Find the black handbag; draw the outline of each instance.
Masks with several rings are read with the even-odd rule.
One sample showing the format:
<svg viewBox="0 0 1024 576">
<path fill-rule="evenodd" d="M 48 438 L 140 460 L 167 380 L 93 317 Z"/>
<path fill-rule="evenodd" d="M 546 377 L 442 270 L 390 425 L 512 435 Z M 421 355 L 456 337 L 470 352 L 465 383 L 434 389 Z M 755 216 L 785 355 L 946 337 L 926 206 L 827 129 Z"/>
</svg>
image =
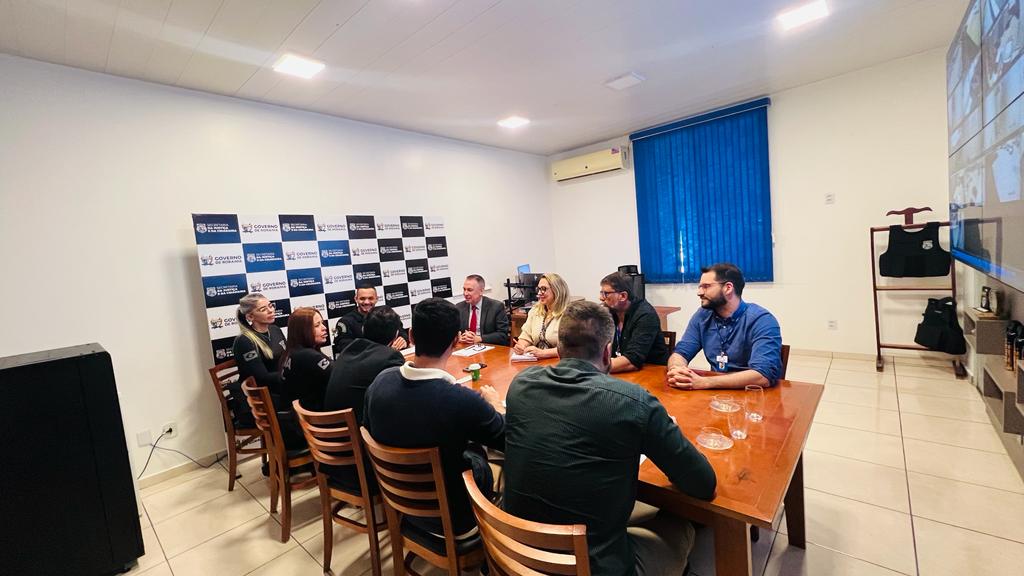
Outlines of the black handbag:
<svg viewBox="0 0 1024 576">
<path fill-rule="evenodd" d="M 955 300 L 951 297 L 946 297 L 941 299 L 929 298 L 922 322 L 918 325 L 914 342 L 930 350 L 943 352 L 954 355 L 961 355 L 966 353 L 966 344 L 962 329 L 958 323 Z"/>
</svg>

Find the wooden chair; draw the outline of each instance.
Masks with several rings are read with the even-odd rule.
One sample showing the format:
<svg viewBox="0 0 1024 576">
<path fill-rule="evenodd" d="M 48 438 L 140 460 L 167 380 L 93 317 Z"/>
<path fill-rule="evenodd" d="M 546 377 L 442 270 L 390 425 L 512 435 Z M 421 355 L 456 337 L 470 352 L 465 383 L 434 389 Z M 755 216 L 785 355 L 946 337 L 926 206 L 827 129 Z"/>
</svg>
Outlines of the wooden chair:
<svg viewBox="0 0 1024 576">
<path fill-rule="evenodd" d="M 675 331 L 662 331 L 661 334 L 666 344 L 670 351 L 673 351 L 675 347 L 677 335 Z"/>
<path fill-rule="evenodd" d="M 375 519 L 374 506 L 382 501 L 380 495 L 371 493 L 366 471 L 363 446 L 359 435 L 354 413 L 351 409 L 331 412 L 315 412 L 303 409 L 297 399 L 292 403 L 316 465 L 324 528 L 324 555 L 323 564 L 325 573 L 330 573 L 333 544 L 333 524 L 339 524 L 368 535 L 370 545 L 371 565 L 375 576 L 381 576 L 381 565 L 378 532 L 387 529 L 386 520 L 382 518 L 379 522 Z M 358 478 L 359 490 L 353 490 L 338 483 L 321 470 L 321 465 L 332 466 L 355 466 Z M 364 509 L 365 524 L 338 514 L 346 503 Z"/>
<path fill-rule="evenodd" d="M 505 512 L 487 500 L 477 486 L 470 470 L 462 474 L 476 516 L 484 545 L 488 565 L 493 574 L 500 576 L 512 576 L 546 574 L 590 576 L 590 570 L 585 524 L 559 525 L 538 523 L 522 519 Z"/>
<path fill-rule="evenodd" d="M 235 360 L 229 360 L 213 367 L 208 370 L 216 395 L 219 400 L 226 437 L 229 471 L 229 481 L 228 490 L 233 491 L 237 475 L 238 454 L 260 454 L 262 462 L 267 463 L 267 452 L 262 433 L 257 427 L 241 426 L 228 403 L 228 397 L 230 393 L 228 386 L 236 382 L 238 377 L 238 370 Z M 258 442 L 259 446 L 251 447 L 246 446 Z"/>
<path fill-rule="evenodd" d="M 298 450 L 289 452 L 285 446 L 277 416 L 269 391 L 266 387 L 256 387 L 254 378 L 250 377 L 243 383 L 242 388 L 252 409 L 257 426 L 263 433 L 264 442 L 268 449 L 270 473 L 269 477 L 271 496 L 271 514 L 277 511 L 278 495 L 282 499 L 281 522 L 282 526 L 281 541 L 286 543 L 290 535 L 291 521 L 291 490 L 310 487 L 316 483 L 316 476 L 293 482 L 292 475 L 300 468 L 311 464 L 313 460 L 308 449 Z"/>
<path fill-rule="evenodd" d="M 442 569 L 447 569 L 450 575 L 458 576 L 460 572 L 477 568 L 484 563 L 483 550 L 479 536 L 457 542 L 454 533 L 438 448 L 408 449 L 385 446 L 375 442 L 366 427 L 361 427 L 360 431 L 379 484 L 390 531 L 395 575 L 400 576 L 410 573 L 420 576 L 410 565 L 417 556 Z M 444 541 L 417 528 L 402 523 L 405 516 L 424 518 L 439 518 L 443 527 Z M 410 552 L 403 558 L 406 547 Z"/>
</svg>

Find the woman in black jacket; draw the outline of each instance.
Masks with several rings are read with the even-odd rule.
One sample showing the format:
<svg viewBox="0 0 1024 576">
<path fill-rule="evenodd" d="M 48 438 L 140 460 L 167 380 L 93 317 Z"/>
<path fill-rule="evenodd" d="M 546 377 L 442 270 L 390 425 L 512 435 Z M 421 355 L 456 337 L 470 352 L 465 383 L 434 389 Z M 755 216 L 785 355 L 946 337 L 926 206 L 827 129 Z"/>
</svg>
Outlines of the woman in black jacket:
<svg viewBox="0 0 1024 576">
<path fill-rule="evenodd" d="M 327 328 L 319 312 L 315 308 L 305 307 L 293 311 L 289 318 L 286 349 L 281 359 L 281 378 L 283 395 L 289 403 L 298 399 L 303 408 L 314 411 L 322 411 L 326 387 L 331 375 L 333 364 L 332 360 L 319 350 L 327 343 Z"/>
<path fill-rule="evenodd" d="M 276 394 L 280 388 L 280 375 L 278 371 L 278 363 L 285 350 L 285 337 L 280 328 L 275 325 L 276 314 L 275 305 L 260 293 L 250 293 L 241 298 L 236 314 L 240 331 L 233 344 L 233 353 L 239 372 L 238 380 L 229 386 L 230 394 L 230 403 L 240 426 L 247 427 L 255 427 L 250 408 L 241 389 L 242 384 L 250 375 L 254 378 L 256 385 L 269 388 L 271 392 Z"/>
</svg>

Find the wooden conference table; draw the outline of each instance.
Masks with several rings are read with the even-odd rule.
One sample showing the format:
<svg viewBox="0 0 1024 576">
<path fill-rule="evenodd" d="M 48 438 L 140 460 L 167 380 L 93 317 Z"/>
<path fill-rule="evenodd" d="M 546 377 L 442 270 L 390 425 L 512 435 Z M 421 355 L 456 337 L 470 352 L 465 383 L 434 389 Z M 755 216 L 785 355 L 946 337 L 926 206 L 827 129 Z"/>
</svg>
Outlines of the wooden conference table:
<svg viewBox="0 0 1024 576">
<path fill-rule="evenodd" d="M 789 544 L 805 548 L 805 534 L 802 451 L 823 390 L 822 385 L 785 381 L 765 391 L 764 420 L 758 423 L 750 423 L 747 440 L 737 440 L 731 449 L 724 451 L 707 450 L 694 441 L 702 427 L 713 426 L 729 433 L 726 419 L 710 409 L 711 397 L 724 391 L 684 391 L 668 387 L 663 366 L 649 365 L 640 370 L 615 376 L 642 386 L 658 398 L 677 422 L 685 435 L 706 456 L 716 472 L 718 480 L 716 496 L 710 503 L 686 496 L 672 486 L 663 473 L 649 459 L 640 466 L 638 500 L 712 527 L 714 535 L 716 570 L 717 575 L 751 575 L 751 547 L 748 524 L 770 529 L 784 502 L 786 511 Z M 462 369 L 474 362 L 486 364 L 478 385 L 492 385 L 504 397 L 512 380 L 519 371 L 531 366 L 556 364 L 557 359 L 526 363 L 510 363 L 510 348 L 498 346 L 491 350 L 468 357 L 451 356 L 446 369 L 458 378 L 465 375 Z M 743 392 L 731 391 L 736 396 Z"/>
</svg>

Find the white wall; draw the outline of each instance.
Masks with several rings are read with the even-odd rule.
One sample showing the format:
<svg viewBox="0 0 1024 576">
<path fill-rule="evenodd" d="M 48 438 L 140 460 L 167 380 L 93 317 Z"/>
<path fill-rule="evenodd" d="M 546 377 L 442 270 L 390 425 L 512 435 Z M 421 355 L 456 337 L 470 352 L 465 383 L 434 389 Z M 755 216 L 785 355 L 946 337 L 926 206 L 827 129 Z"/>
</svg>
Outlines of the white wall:
<svg viewBox="0 0 1024 576">
<path fill-rule="evenodd" d="M 182 433 L 165 444 L 200 458 L 225 448 L 218 407 L 204 369 L 212 364 L 190 213 L 195 212 L 425 214 L 445 217 L 456 290 L 467 272 L 481 272 L 500 294 L 500 282 L 525 260 L 545 269 L 554 266 L 545 159 L 324 116 L 130 80 L 0 55 L 0 270 L 0 301 L 5 302 L 4 330 L 0 331 L 0 356 L 96 341 L 105 346 L 113 358 L 125 424 L 137 467 L 149 450 L 133 447 L 136 432 L 176 421 Z M 147 475 L 183 462 L 178 455 L 156 452 Z M 509 216 L 510 206 L 542 206 L 526 218 Z"/>
<path fill-rule="evenodd" d="M 863 353 L 874 352 L 868 227 L 902 222 L 897 217 L 885 217 L 887 210 L 915 206 L 932 206 L 936 218 L 948 218 L 944 50 L 935 50 L 775 94 L 768 115 L 775 259 L 775 283 L 750 284 L 743 296 L 768 307 L 779 318 L 786 343 L 801 349 Z M 565 275 L 573 292 L 595 300 L 600 278 L 621 264 L 639 263 L 635 193 L 632 169 L 550 185 L 552 217 L 558 222 L 554 237 L 557 270 Z M 922 294 L 887 298 L 883 304 L 883 341 L 911 342 L 924 305 Z M 683 310 L 670 317 L 670 329 L 681 330 L 698 305 L 694 285 L 649 285 L 647 298 L 656 304 L 683 306 Z M 556 156 L 558 158 L 629 141 L 624 138 Z M 836 204 L 825 205 L 825 192 L 836 194 Z M 838 320 L 837 331 L 827 330 L 828 319 Z"/>
</svg>

